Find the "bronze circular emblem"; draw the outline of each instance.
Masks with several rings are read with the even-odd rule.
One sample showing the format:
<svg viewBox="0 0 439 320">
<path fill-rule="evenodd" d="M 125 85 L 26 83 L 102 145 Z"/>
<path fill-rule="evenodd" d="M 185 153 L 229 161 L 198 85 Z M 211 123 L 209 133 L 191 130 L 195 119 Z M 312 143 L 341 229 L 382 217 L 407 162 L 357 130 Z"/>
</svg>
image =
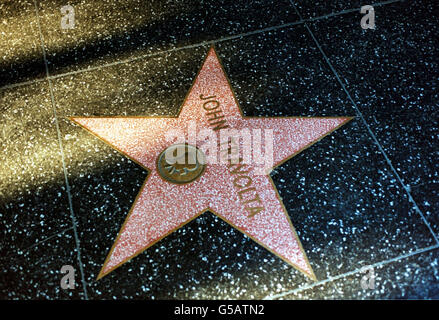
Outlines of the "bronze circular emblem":
<svg viewBox="0 0 439 320">
<path fill-rule="evenodd" d="M 194 146 L 187 144 L 174 144 L 160 153 L 157 160 L 157 166 L 160 176 L 167 181 L 177 184 L 184 184 L 189 183 L 201 176 L 205 168 L 205 156 L 203 152 Z"/>
</svg>

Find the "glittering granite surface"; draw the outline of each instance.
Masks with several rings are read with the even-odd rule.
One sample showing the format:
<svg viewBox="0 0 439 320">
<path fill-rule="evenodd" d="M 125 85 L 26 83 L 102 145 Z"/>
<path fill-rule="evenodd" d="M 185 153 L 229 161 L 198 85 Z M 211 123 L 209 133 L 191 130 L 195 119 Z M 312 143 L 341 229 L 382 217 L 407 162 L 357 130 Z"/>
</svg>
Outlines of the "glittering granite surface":
<svg viewBox="0 0 439 320">
<path fill-rule="evenodd" d="M 33 0 L 21 0 L 19 1 L 2 1 L 0 4 L 0 39 L 1 43 L 0 50 L 0 87 L 9 85 L 15 82 L 19 82 L 28 81 L 40 77 L 44 77 L 45 73 L 44 63 L 41 45 L 38 28 L 38 20 Z"/>
<path fill-rule="evenodd" d="M 431 1 L 396 1 L 375 6 L 376 30 L 361 30 L 358 1 L 277 1 L 275 5 L 269 1 L 201 2 L 127 1 L 121 6 L 112 1 L 72 1 L 76 15 L 76 29 L 60 30 L 62 1 L 32 1 L 4 2 L 0 24 L 1 41 L 0 142 L 3 151 L 0 163 L 0 299 L 238 299 L 242 298 L 319 299 L 439 299 L 439 278 L 438 127 L 438 18 L 428 12 L 437 11 L 438 4 Z M 176 116 L 211 44 L 215 46 L 245 116 L 352 116 L 356 118 L 273 171 L 271 175 L 301 241 L 318 281 L 314 282 L 211 213 L 205 213 L 97 282 L 96 278 L 148 172 L 66 118 L 70 116 Z M 76 271 L 76 289 L 67 290 L 60 287 L 62 265 L 72 265 Z M 375 279 L 373 288 L 362 288 L 363 268 L 373 266 Z M 51 78 L 46 78 L 45 62 Z"/>
<path fill-rule="evenodd" d="M 287 0 L 280 0 L 275 2 L 264 0 L 246 0 L 242 1 L 212 0 L 203 1 L 193 0 L 166 1 L 162 0 L 149 1 L 137 0 L 127 0 L 123 1 L 103 0 L 96 1 L 82 0 L 69 1 L 69 5 L 73 6 L 77 17 L 74 29 L 59 31 L 59 22 L 62 15 L 59 8 L 65 4 L 65 0 L 38 0 L 38 6 L 41 17 L 42 30 L 47 50 L 47 58 L 52 74 L 98 66 L 107 63 L 116 63 L 122 60 L 154 54 L 162 51 L 200 43 L 280 25 L 300 20 Z"/>
</svg>

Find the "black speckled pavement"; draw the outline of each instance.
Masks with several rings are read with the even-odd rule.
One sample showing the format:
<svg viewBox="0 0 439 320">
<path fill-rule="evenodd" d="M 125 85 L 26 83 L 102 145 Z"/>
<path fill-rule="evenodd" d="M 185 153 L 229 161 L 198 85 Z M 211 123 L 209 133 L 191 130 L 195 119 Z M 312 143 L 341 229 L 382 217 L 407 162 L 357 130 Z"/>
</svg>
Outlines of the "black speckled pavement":
<svg viewBox="0 0 439 320">
<path fill-rule="evenodd" d="M 0 147 L 0 299 L 349 299 L 439 299 L 439 30 L 439 2 L 426 0 L 374 2 L 375 29 L 361 29 L 361 2 L 350 0 L 306 1 L 151 1 L 69 0 L 75 14 L 74 28 L 62 28 L 64 0 L 15 0 L 0 3 Z M 206 212 L 101 279 L 95 280 L 149 172 L 69 120 L 69 116 L 176 116 L 210 47 L 214 45 L 245 117 L 321 117 L 354 116 L 350 122 L 270 172 L 317 279 L 315 282 L 210 212 Z M 61 288 L 62 266 L 71 265 L 75 270 L 75 289 Z"/>
</svg>

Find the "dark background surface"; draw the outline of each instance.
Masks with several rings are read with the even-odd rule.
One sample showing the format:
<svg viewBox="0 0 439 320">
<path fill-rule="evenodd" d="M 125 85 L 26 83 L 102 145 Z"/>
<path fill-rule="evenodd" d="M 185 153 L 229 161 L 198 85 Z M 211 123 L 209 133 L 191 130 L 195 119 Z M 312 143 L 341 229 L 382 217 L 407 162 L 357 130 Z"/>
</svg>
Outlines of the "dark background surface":
<svg viewBox="0 0 439 320">
<path fill-rule="evenodd" d="M 75 9 L 75 29 L 60 29 L 62 1 L 19 1 L 1 2 L 0 47 L 0 144 L 4 153 L 0 165 L 0 299 L 253 299 L 267 298 L 300 299 L 439 299 L 439 205 L 438 124 L 439 34 L 438 1 L 391 1 L 379 3 L 362 3 L 358 1 L 123 1 L 69 1 Z M 97 282 L 96 277 L 145 178 L 147 172 L 65 118 L 92 115 L 176 115 L 208 49 L 214 43 L 245 116 L 355 116 L 354 120 L 271 172 L 273 178 L 319 281 L 312 281 L 214 215 L 207 212 Z M 63 291 L 60 286 L 62 265 L 73 265 L 76 271 L 76 289 Z M 360 6 L 374 4 L 376 29 L 362 30 Z M 362 289 L 363 267 L 374 266 L 375 288 Z"/>
</svg>

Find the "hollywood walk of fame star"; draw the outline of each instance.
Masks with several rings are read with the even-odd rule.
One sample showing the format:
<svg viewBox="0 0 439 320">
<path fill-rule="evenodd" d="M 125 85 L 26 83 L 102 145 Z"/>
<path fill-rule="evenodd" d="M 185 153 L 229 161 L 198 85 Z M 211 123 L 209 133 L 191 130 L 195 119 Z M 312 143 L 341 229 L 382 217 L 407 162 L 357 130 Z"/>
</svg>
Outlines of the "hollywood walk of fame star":
<svg viewBox="0 0 439 320">
<path fill-rule="evenodd" d="M 269 175 L 270 170 L 284 162 L 349 121 L 352 117 L 290 117 L 268 118 L 243 116 L 226 75 L 213 46 L 209 51 L 177 117 L 71 117 L 70 119 L 103 140 L 123 154 L 148 170 L 149 174 L 136 199 L 99 274 L 98 280 L 204 212 L 210 211 L 315 281 L 315 276 L 285 208 Z M 184 130 L 191 121 L 196 123 L 197 128 L 208 129 L 218 133 L 226 128 L 271 130 L 273 134 L 273 165 L 265 168 L 266 174 L 257 174 L 253 163 L 205 163 L 202 169 L 196 165 L 179 169 L 163 161 L 163 153 L 172 146 L 166 137 L 166 133 L 177 128 Z M 172 175 L 180 177 L 179 181 L 170 179 Z M 198 145 L 192 148 L 199 151 Z"/>
</svg>

